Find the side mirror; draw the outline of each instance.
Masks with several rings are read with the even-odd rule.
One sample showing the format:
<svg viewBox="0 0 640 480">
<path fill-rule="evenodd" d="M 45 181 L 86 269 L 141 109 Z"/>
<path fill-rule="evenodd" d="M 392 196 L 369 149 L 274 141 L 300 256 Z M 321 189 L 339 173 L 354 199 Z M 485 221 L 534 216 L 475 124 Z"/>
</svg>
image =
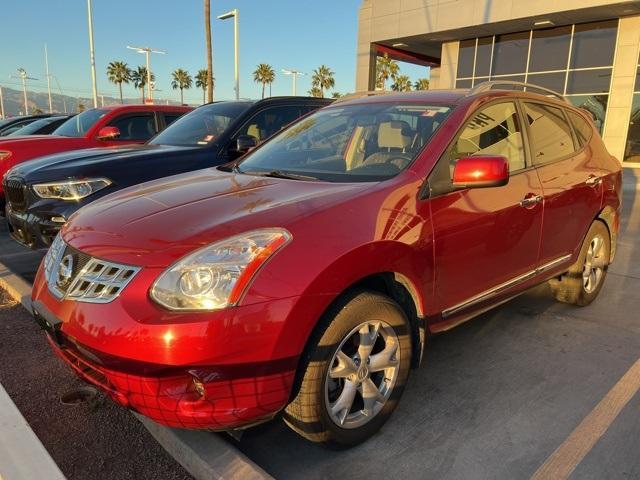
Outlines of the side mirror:
<svg viewBox="0 0 640 480">
<path fill-rule="evenodd" d="M 454 168 L 453 177 L 453 186 L 457 188 L 479 188 L 496 187 L 506 185 L 509 180 L 509 171 L 508 162 L 505 157 L 496 155 L 480 155 L 478 156 L 464 157 L 458 160 Z"/>
<path fill-rule="evenodd" d="M 258 144 L 257 138 L 251 135 L 241 135 L 237 137 L 236 146 L 236 150 L 241 153 L 245 153 L 256 147 Z"/>
<path fill-rule="evenodd" d="M 116 139 L 121 135 L 120 130 L 116 127 L 112 126 L 108 126 L 100 129 L 97 135 L 97 140 L 112 140 Z"/>
</svg>

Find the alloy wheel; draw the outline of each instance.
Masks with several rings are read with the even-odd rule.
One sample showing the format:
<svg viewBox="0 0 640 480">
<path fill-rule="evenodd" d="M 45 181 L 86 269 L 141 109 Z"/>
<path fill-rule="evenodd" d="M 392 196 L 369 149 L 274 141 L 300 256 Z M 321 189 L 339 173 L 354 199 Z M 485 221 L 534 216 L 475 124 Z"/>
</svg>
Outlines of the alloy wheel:
<svg viewBox="0 0 640 480">
<path fill-rule="evenodd" d="M 398 376 L 400 361 L 399 339 L 391 326 L 381 321 L 366 321 L 354 328 L 343 340 L 334 354 L 325 381 L 325 404 L 330 418 L 338 426 L 349 429 L 361 427 L 373 419 L 382 409 L 388 400 L 394 388 Z"/>
<path fill-rule="evenodd" d="M 605 246 L 605 242 L 601 235 L 595 235 L 591 241 L 585 259 L 582 276 L 583 280 L 583 288 L 587 293 L 591 293 L 597 289 L 603 277 L 604 269 L 607 264 L 607 254 Z"/>
</svg>

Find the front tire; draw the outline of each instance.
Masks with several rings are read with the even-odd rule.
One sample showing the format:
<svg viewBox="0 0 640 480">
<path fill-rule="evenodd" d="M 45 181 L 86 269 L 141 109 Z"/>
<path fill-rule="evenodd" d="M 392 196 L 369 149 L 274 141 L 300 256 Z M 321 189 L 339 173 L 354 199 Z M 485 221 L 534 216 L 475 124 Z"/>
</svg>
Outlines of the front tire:
<svg viewBox="0 0 640 480">
<path fill-rule="evenodd" d="M 605 281 L 608 266 L 610 261 L 611 243 L 609 231 L 601 221 L 594 221 L 585 237 L 578 259 L 567 272 L 558 278 L 549 281 L 553 293 L 556 299 L 561 302 L 581 306 L 589 305 L 598 295 Z"/>
<path fill-rule="evenodd" d="M 409 322 L 400 306 L 390 298 L 374 292 L 357 292 L 342 299 L 327 312 L 312 342 L 311 350 L 306 364 L 301 367 L 305 369 L 297 395 L 285 409 L 284 420 L 295 431 L 307 439 L 335 448 L 347 448 L 361 443 L 378 431 L 393 412 L 402 393 L 408 377 L 412 354 Z"/>
</svg>

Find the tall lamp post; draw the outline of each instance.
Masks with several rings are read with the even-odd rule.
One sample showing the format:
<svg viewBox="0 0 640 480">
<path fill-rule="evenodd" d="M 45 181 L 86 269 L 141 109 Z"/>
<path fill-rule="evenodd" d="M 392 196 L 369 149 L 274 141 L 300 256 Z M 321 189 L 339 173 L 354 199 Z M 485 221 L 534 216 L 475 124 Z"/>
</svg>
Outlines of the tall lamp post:
<svg viewBox="0 0 640 480">
<path fill-rule="evenodd" d="M 292 92 L 293 96 L 297 96 L 296 84 L 297 76 L 301 75 L 305 75 L 307 74 L 296 70 L 284 69 L 282 69 L 282 73 L 286 75 L 291 75 L 293 80 L 292 85 Z"/>
<path fill-rule="evenodd" d="M 5 117 L 4 103 L 2 91 L 2 87 L 0 84 L 0 119 L 4 119 Z"/>
<path fill-rule="evenodd" d="M 24 105 L 25 111 L 25 115 L 28 115 L 28 106 L 27 97 L 26 80 L 38 80 L 37 78 L 29 77 L 26 71 L 22 68 L 17 68 L 18 77 L 13 76 L 13 78 L 18 78 L 21 80 L 23 89 Z"/>
<path fill-rule="evenodd" d="M 234 64 L 235 84 L 235 88 L 236 100 L 240 99 L 239 98 L 239 43 L 238 20 L 239 13 L 238 9 L 234 9 L 217 17 L 220 20 L 225 20 L 230 18 L 234 18 Z"/>
<path fill-rule="evenodd" d="M 87 0 L 88 18 L 89 39 L 90 55 L 90 59 L 92 79 L 93 103 L 94 108 L 97 108 L 98 104 L 97 91 L 97 82 L 95 60 L 93 32 L 92 5 L 92 0 Z"/>
<path fill-rule="evenodd" d="M 166 54 L 166 51 L 156 50 L 149 47 L 137 47 L 128 45 L 127 48 L 146 55 L 147 83 L 149 98 L 153 103 L 153 88 L 151 88 L 152 84 L 152 76 L 150 64 L 150 54 L 153 53 L 162 54 Z"/>
</svg>

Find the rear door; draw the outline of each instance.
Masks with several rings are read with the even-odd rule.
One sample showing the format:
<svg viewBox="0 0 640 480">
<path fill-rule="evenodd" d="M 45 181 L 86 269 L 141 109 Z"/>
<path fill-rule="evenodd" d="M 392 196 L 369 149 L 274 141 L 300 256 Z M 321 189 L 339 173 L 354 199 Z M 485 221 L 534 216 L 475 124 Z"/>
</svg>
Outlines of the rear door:
<svg viewBox="0 0 640 480">
<path fill-rule="evenodd" d="M 438 305 L 445 319 L 474 310 L 479 304 L 492 298 L 526 280 L 536 268 L 542 224 L 541 187 L 535 170 L 528 166 L 522 122 L 514 101 L 499 101 L 480 108 L 461 131 L 438 164 L 428 182 L 451 184 L 451 174 L 458 159 L 479 154 L 495 154 L 507 157 L 510 169 L 510 182 L 503 187 L 455 190 L 436 196 L 429 201 L 434 229 L 435 249 L 435 289 Z M 446 175 L 446 182 L 432 177 L 435 175 Z"/>
<path fill-rule="evenodd" d="M 544 198 L 544 225 L 541 244 L 540 266 L 549 268 L 568 262 L 571 256 L 581 244 L 585 234 L 600 208 L 602 196 L 601 180 L 601 170 L 593 160 L 591 151 L 576 136 L 568 120 L 566 109 L 543 103 L 525 101 L 523 106 L 527 121 L 531 147 L 531 156 L 542 186 Z"/>
</svg>

